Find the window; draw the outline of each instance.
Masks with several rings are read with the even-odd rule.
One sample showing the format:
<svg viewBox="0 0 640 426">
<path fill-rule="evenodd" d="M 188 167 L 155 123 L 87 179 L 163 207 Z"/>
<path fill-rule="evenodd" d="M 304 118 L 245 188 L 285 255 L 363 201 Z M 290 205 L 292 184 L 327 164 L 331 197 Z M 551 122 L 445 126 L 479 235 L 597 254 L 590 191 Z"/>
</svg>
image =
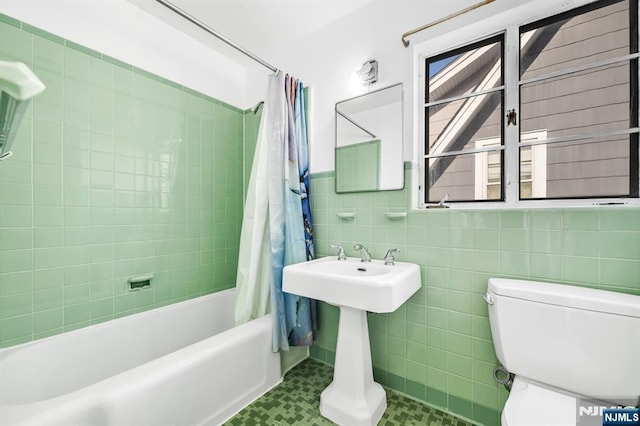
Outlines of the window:
<svg viewBox="0 0 640 426">
<path fill-rule="evenodd" d="M 447 196 L 450 202 L 504 202 L 514 204 L 536 200 L 638 198 L 638 67 L 637 0 L 603 0 L 523 26 L 509 25 L 499 34 L 453 50 L 424 58 L 424 124 L 422 205 L 436 203 Z M 514 48 L 505 48 L 506 40 L 513 41 Z"/>
</svg>

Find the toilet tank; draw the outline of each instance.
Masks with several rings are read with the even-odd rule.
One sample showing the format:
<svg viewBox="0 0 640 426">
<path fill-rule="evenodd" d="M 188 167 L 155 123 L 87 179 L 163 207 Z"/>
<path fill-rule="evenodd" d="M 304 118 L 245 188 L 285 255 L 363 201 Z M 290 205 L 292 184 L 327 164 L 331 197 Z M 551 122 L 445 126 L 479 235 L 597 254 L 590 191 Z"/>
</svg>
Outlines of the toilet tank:
<svg viewBox="0 0 640 426">
<path fill-rule="evenodd" d="M 498 359 L 507 370 L 517 375 L 578 394 L 626 406 L 636 406 L 640 399 L 640 296 L 565 285 L 509 279 L 490 278 L 486 298 L 488 304 L 491 330 Z"/>
</svg>

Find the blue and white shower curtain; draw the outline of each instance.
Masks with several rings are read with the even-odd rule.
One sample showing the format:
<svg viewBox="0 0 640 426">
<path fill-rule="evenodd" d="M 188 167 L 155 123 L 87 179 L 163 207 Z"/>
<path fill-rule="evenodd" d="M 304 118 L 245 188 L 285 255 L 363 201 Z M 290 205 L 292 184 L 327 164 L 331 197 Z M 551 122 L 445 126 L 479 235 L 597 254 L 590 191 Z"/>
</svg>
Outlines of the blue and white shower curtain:
<svg viewBox="0 0 640 426">
<path fill-rule="evenodd" d="M 237 325 L 259 317 L 269 312 L 273 312 L 273 350 L 288 350 L 289 346 L 312 345 L 316 332 L 315 301 L 282 292 L 282 275 L 284 266 L 313 259 L 314 255 L 312 232 L 312 221 L 309 200 L 308 151 L 304 91 L 303 83 L 280 73 L 269 77 L 269 90 L 261 122 L 244 212 L 236 286 L 236 300 L 235 315 Z"/>
</svg>

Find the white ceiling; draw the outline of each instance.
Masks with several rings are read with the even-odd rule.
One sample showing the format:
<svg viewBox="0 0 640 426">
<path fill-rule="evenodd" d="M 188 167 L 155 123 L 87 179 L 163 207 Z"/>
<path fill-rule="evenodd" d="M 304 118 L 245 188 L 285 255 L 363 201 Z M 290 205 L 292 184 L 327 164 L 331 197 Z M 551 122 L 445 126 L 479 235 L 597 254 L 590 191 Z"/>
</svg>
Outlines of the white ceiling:
<svg viewBox="0 0 640 426">
<path fill-rule="evenodd" d="M 266 61 L 278 56 L 279 51 L 341 20 L 357 20 L 376 18 L 375 22 L 371 22 L 371 32 L 382 26 L 403 28 L 398 35 L 398 43 L 402 32 L 443 17 L 479 2 L 479 0 L 168 0 L 173 4 L 208 26 Z M 154 0 L 127 0 L 218 51 L 228 55 L 238 62 L 247 64 L 246 60 L 205 33 Z M 521 2 L 524 0 L 497 0 L 497 2 Z"/>
<path fill-rule="evenodd" d="M 267 52 L 276 46 L 287 44 L 293 39 L 300 39 L 325 27 L 335 21 L 355 11 L 373 0 L 218 0 L 214 1 L 204 0 L 171 0 L 172 3 L 208 25 L 212 28 L 241 45 L 259 52 Z"/>
</svg>

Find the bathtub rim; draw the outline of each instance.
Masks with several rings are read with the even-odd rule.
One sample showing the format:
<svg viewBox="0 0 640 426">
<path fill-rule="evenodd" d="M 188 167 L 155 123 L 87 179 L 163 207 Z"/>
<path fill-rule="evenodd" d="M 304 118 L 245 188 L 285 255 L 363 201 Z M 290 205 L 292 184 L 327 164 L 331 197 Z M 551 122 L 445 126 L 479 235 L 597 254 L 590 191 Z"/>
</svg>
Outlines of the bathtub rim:
<svg viewBox="0 0 640 426">
<path fill-rule="evenodd" d="M 109 401 L 115 390 L 110 386 L 127 384 L 127 379 L 134 379 L 152 371 L 160 371 L 163 375 L 172 365 L 188 365 L 206 358 L 219 349 L 215 342 L 225 342 L 228 346 L 235 340 L 243 338 L 242 333 L 236 334 L 239 329 L 248 329 L 250 333 L 267 326 L 271 327 L 272 318 L 271 313 L 251 321 L 225 329 L 207 338 L 188 345 L 155 359 L 70 392 L 46 399 L 21 403 L 4 403 L 0 404 L 2 414 L 0 423 L 7 421 L 11 424 L 26 424 L 43 419 L 40 414 L 33 415 L 28 413 L 39 412 L 43 415 L 61 413 L 73 410 L 77 398 L 82 398 L 90 405 L 81 408 L 85 410 L 97 409 L 105 397 Z M 269 357 L 277 356 L 277 370 L 267 375 L 272 378 L 249 388 L 248 392 L 230 403 L 219 408 L 207 418 L 202 420 L 201 425 L 215 425 L 224 423 L 268 392 L 279 385 L 284 379 L 281 363 L 281 354 L 270 352 Z M 101 323 L 3 349 L 0 351 L 0 355 L 4 352 L 11 356 L 24 346 L 40 345 L 66 334 L 70 335 L 89 332 L 91 327 L 107 327 L 114 321 Z M 204 298 L 214 298 L 224 292 L 225 296 L 236 291 L 232 288 L 157 308 L 159 310 L 179 309 L 190 302 L 202 302 Z M 125 322 L 149 313 L 150 310 L 115 319 Z"/>
<path fill-rule="evenodd" d="M 173 310 L 185 305 L 201 302 L 206 298 L 213 298 L 216 296 L 223 296 L 236 291 L 235 287 L 214 292 L 181 301 L 122 316 L 94 324 L 90 324 L 79 328 L 59 333 L 53 335 L 6 347 L 0 348 L 0 363 L 7 356 L 21 348 L 32 345 L 41 345 L 48 341 L 62 338 L 62 336 L 71 336 L 77 334 L 87 333 L 89 329 L 97 329 L 111 327 L 114 322 L 123 323 L 132 321 L 142 316 L 151 313 L 161 312 Z M 228 330 L 224 330 L 219 333 L 221 333 Z M 143 291 L 150 291 L 148 290 L 140 290 Z"/>
<path fill-rule="evenodd" d="M 212 341 L 225 339 L 228 335 L 232 335 L 237 328 L 259 328 L 261 322 L 271 322 L 271 313 L 264 316 L 221 332 L 207 339 L 199 341 L 144 364 L 65 394 L 48 399 L 20 404 L 8 404 L 0 405 L 3 414 L 0 418 L 0 425 L 7 421 L 12 425 L 30 425 L 41 420 L 51 414 L 51 410 L 73 410 L 78 397 L 83 397 L 84 401 L 89 401 L 92 405 L 89 409 L 97 407 L 106 397 L 108 401 L 114 394 L 113 384 L 120 385 L 133 375 L 142 375 L 151 371 L 159 370 L 164 372 L 164 368 L 175 363 L 188 365 L 195 361 L 202 359 L 220 348 L 211 346 Z M 261 389 L 256 395 L 248 399 L 234 402 L 231 407 L 222 407 L 202 421 L 199 425 L 215 425 L 222 424 L 227 421 L 281 383 L 285 379 L 278 361 L 278 380 L 267 386 L 256 386 L 251 388 L 251 392 Z M 37 410 L 38 414 L 25 416 L 23 410 L 27 408 Z M 280 361 L 280 353 L 270 352 L 270 356 L 277 355 Z M 221 420 L 214 422 L 216 416 Z M 206 347 L 205 351 L 201 351 L 201 347 Z M 89 396 L 82 396 L 89 391 Z"/>
</svg>

